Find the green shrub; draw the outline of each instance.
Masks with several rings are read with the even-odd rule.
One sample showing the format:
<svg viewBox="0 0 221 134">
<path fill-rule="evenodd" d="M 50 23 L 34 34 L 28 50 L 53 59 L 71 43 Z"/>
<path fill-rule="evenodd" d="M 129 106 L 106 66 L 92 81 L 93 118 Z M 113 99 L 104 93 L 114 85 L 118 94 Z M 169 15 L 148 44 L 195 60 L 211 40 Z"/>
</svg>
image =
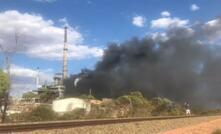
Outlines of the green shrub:
<svg viewBox="0 0 221 134">
<path fill-rule="evenodd" d="M 126 95 L 125 95 L 123 96 L 122 96 L 118 98 L 117 97 L 116 103 L 119 105 L 124 105 L 131 104 L 131 100 L 130 96 Z"/>
<path fill-rule="evenodd" d="M 108 112 L 107 108 L 108 109 L 105 105 L 91 105 L 91 110 L 89 114 L 88 113 L 87 118 L 107 118 L 109 116 L 110 110 Z"/>
<path fill-rule="evenodd" d="M 127 110 L 129 107 L 129 110 L 125 116 L 139 117 L 144 116 L 150 116 L 150 115 L 152 108 L 152 107 L 149 101 L 145 98 L 143 96 L 141 92 L 135 91 L 136 92 L 132 92 L 128 95 L 125 95 L 118 98 L 116 102 L 117 102 L 117 105 L 122 105 L 127 106 Z"/>
<path fill-rule="evenodd" d="M 116 102 L 118 103 L 116 104 L 132 104 L 134 108 L 135 107 L 143 107 L 148 106 L 151 104 L 146 100 L 148 99 L 144 98 L 141 92 L 135 91 L 136 92 L 132 92 L 128 95 L 125 95 L 118 98 Z"/>
<path fill-rule="evenodd" d="M 141 92 L 135 91 L 136 92 L 131 92 L 129 96 L 130 96 L 131 102 L 134 108 L 139 108 L 137 107 L 146 108 L 150 108 L 151 106 L 150 107 L 150 102 L 145 98 L 143 96 Z"/>
<path fill-rule="evenodd" d="M 185 115 L 185 111 L 181 106 L 177 105 L 174 107 L 170 110 L 169 109 L 168 115 L 173 116 L 178 116 Z"/>
<path fill-rule="evenodd" d="M 79 96 L 79 98 L 84 99 L 90 99 L 88 100 L 92 99 L 96 99 L 94 96 L 90 95 L 86 95 L 82 94 L 84 95 Z"/>
<path fill-rule="evenodd" d="M 159 115 L 182 115 L 184 110 L 178 105 L 176 104 L 172 101 L 166 98 L 165 98 L 155 97 L 157 98 L 153 98 L 151 101 L 152 106 L 154 107 L 152 113 L 152 115 L 156 116 Z"/>
<path fill-rule="evenodd" d="M 8 122 L 25 122 L 28 117 L 28 113 L 24 112 L 25 113 L 18 113 L 12 114 L 9 116 L 8 116 L 7 120 L 8 118 Z"/>
<path fill-rule="evenodd" d="M 131 97 L 132 96 L 136 96 L 140 98 L 144 98 L 141 92 L 137 91 L 133 91 L 135 92 L 130 92 Z"/>
<path fill-rule="evenodd" d="M 58 118 L 61 120 L 68 120 L 81 119 L 85 118 L 85 113 L 86 113 L 85 109 L 84 109 L 78 108 L 80 109 L 75 109 L 74 111 L 68 112 Z"/>
<path fill-rule="evenodd" d="M 98 105 L 94 104 L 91 105 L 91 109 L 90 113 L 85 117 L 87 118 L 113 118 L 118 117 L 117 114 L 117 113 L 119 109 L 119 107 L 123 107 L 119 102 L 112 100 L 106 100 L 108 101 L 103 101 L 102 103 Z"/>
<path fill-rule="evenodd" d="M 23 98 L 26 100 L 28 100 L 39 97 L 36 93 L 32 92 L 27 92 L 23 94 L 22 97 Z"/>
<path fill-rule="evenodd" d="M 56 113 L 51 109 L 51 107 L 45 105 L 41 105 L 39 106 L 34 109 L 33 110 L 33 111 L 29 113 L 26 120 L 29 121 L 48 121 L 55 120 L 57 116 L 56 117 Z"/>
<path fill-rule="evenodd" d="M 199 109 L 195 108 L 192 110 L 194 114 L 203 115 L 220 115 L 221 113 L 221 109 L 209 109 L 203 108 L 205 109 Z"/>
</svg>

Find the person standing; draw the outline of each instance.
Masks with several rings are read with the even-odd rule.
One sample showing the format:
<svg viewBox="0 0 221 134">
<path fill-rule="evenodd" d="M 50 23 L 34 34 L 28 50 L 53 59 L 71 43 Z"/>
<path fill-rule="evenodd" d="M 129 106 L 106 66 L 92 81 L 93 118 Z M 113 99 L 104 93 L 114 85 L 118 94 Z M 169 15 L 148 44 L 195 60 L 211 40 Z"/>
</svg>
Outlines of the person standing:
<svg viewBox="0 0 221 134">
<path fill-rule="evenodd" d="M 185 102 L 184 106 L 185 106 L 186 111 L 186 115 L 191 115 L 190 104 L 189 102 Z"/>
</svg>

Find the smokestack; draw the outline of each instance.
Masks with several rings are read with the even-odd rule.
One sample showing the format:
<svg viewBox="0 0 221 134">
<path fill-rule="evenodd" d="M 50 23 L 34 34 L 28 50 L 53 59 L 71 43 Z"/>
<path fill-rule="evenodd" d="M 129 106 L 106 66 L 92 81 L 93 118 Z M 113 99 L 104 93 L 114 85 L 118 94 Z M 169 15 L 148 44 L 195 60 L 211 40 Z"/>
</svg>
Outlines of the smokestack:
<svg viewBox="0 0 221 134">
<path fill-rule="evenodd" d="M 64 30 L 64 41 L 63 56 L 63 77 L 62 75 L 63 79 L 63 80 L 67 79 L 68 75 L 68 62 L 67 64 L 68 60 L 67 57 L 68 59 L 67 54 L 68 50 L 67 37 L 67 28 L 65 25 Z"/>
</svg>

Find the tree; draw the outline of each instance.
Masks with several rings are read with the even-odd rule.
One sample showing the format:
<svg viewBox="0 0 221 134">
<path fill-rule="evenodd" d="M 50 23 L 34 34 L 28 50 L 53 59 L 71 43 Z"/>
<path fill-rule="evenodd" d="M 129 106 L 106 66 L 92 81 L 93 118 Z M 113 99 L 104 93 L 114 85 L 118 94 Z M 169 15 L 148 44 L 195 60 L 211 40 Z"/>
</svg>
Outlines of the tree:
<svg viewBox="0 0 221 134">
<path fill-rule="evenodd" d="M 18 45 L 19 37 L 19 33 L 15 28 L 15 33 L 14 37 L 15 41 L 15 45 L 0 44 L 0 52 L 2 52 L 2 53 L 5 57 L 5 61 L 7 73 L 7 77 L 8 81 L 7 88 L 4 92 L 3 90 L 3 96 L 5 97 L 1 98 L 1 106 L 2 104 L 1 111 L 1 122 L 4 122 L 7 114 L 6 113 L 8 108 L 9 98 L 11 82 L 10 73 L 11 63 L 11 59 L 13 54 L 17 54 L 15 53 L 22 49 L 22 46 L 20 45 Z"/>
<path fill-rule="evenodd" d="M 0 114 L 1 118 L 1 122 L 4 122 L 6 116 L 6 112 L 8 103 L 8 96 L 9 98 L 8 94 L 9 96 L 8 92 L 10 85 L 10 83 L 8 75 L 1 70 L 0 71 L 0 108 L 1 116 Z"/>
<path fill-rule="evenodd" d="M 23 99 L 28 100 L 38 97 L 39 96 L 35 93 L 33 92 L 26 92 L 28 93 L 24 93 L 22 96 Z"/>
<path fill-rule="evenodd" d="M 29 113 L 26 120 L 29 121 L 48 121 L 55 120 L 56 118 L 56 113 L 52 110 L 50 106 L 45 105 L 41 105 L 39 106 L 34 109 L 33 110 L 31 113 Z"/>
<path fill-rule="evenodd" d="M 41 93 L 39 93 L 39 98 L 42 103 L 51 103 L 53 100 L 57 98 L 58 94 L 59 93 L 55 92 L 52 90 L 45 88 L 47 89 L 43 89 Z"/>
<path fill-rule="evenodd" d="M 153 98 L 152 101 L 152 105 L 154 106 L 154 110 L 152 112 L 153 115 L 168 115 L 172 114 L 175 115 L 181 113 L 181 111 L 179 107 L 177 106 L 179 105 L 174 104 L 176 103 L 166 98 L 155 97 L 157 98 Z"/>
</svg>

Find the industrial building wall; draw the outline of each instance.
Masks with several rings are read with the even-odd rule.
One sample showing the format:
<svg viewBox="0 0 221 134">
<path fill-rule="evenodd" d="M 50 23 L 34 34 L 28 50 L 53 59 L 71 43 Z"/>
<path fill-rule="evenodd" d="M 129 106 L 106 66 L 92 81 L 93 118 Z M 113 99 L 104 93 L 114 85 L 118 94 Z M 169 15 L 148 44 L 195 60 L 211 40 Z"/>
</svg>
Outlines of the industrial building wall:
<svg viewBox="0 0 221 134">
<path fill-rule="evenodd" d="M 54 100 L 52 104 L 52 107 L 55 112 L 60 113 L 70 112 L 76 109 L 85 109 L 87 114 L 89 111 L 90 113 L 91 108 L 91 104 L 82 99 L 76 98 L 68 98 L 66 99 Z"/>
</svg>

